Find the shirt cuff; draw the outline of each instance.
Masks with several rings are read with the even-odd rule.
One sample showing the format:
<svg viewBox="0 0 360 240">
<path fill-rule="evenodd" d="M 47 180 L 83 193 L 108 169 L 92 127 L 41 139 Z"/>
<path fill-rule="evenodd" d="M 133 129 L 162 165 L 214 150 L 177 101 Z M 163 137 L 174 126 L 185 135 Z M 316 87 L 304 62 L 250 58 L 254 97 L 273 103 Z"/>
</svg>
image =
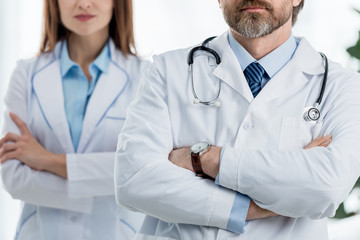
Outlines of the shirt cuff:
<svg viewBox="0 0 360 240">
<path fill-rule="evenodd" d="M 250 203 L 250 199 L 248 196 L 238 193 L 237 192 L 233 204 L 227 226 L 227 230 L 233 232 L 238 233 L 242 233 L 244 232 L 244 228 L 247 222 L 246 219 Z"/>
<path fill-rule="evenodd" d="M 220 185 L 219 174 L 220 176 L 220 171 L 219 171 L 215 179 L 215 184 Z M 219 168 L 220 170 L 221 160 L 223 155 L 224 147 L 222 147 L 220 155 L 219 164 Z"/>
</svg>

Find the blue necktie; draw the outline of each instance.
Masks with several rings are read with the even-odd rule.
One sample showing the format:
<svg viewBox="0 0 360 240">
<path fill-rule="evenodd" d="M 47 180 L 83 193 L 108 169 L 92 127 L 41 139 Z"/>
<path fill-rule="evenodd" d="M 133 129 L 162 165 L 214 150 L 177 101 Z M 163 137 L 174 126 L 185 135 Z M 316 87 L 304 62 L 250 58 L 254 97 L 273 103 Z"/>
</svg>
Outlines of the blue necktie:
<svg viewBox="0 0 360 240">
<path fill-rule="evenodd" d="M 262 79 L 264 75 L 265 71 L 263 67 L 258 63 L 257 62 L 253 62 L 244 70 L 244 74 L 246 78 L 250 88 L 255 99 L 256 95 L 257 96 L 261 89 L 261 85 Z"/>
</svg>

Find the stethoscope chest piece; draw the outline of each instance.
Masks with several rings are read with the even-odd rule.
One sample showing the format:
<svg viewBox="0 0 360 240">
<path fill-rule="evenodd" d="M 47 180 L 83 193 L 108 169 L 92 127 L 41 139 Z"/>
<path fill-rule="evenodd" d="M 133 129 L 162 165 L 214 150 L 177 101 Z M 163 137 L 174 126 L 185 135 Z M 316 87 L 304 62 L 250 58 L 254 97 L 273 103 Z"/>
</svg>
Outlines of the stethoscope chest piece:
<svg viewBox="0 0 360 240">
<path fill-rule="evenodd" d="M 324 63 L 325 72 L 324 73 L 323 79 L 319 96 L 314 106 L 310 106 L 305 108 L 303 116 L 305 121 L 315 123 L 320 119 L 320 113 L 319 106 L 322 100 L 326 85 L 327 81 L 328 71 L 328 60 L 324 53 L 320 53 L 321 57 L 322 56 Z"/>
<path fill-rule="evenodd" d="M 304 120 L 308 122 L 317 122 L 319 120 L 320 116 L 320 112 L 318 108 L 316 107 L 318 106 L 309 106 L 311 107 L 306 107 L 304 111 Z"/>
</svg>

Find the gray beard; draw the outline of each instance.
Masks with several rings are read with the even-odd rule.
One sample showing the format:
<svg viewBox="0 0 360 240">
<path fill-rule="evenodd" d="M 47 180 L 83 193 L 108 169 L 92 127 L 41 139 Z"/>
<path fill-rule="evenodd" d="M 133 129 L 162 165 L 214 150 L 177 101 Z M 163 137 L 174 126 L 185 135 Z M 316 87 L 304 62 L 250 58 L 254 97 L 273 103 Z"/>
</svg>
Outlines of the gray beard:
<svg viewBox="0 0 360 240">
<path fill-rule="evenodd" d="M 267 35 L 271 33 L 280 27 L 279 25 L 277 28 L 273 27 L 272 23 L 268 21 L 254 21 L 251 19 L 252 17 L 248 18 L 244 22 L 236 24 L 235 27 L 230 27 L 233 29 L 241 35 L 246 37 L 249 38 L 256 38 L 261 37 Z"/>
<path fill-rule="evenodd" d="M 229 9 L 223 8 L 223 13 L 225 20 L 231 29 L 232 29 L 242 36 L 249 38 L 256 38 L 264 36 L 270 34 L 285 24 L 291 17 L 291 12 L 286 13 L 287 11 L 284 5 L 280 12 L 283 13 L 279 16 L 274 16 L 273 14 L 265 17 L 257 13 L 241 13 L 240 10 L 234 9 Z"/>
</svg>

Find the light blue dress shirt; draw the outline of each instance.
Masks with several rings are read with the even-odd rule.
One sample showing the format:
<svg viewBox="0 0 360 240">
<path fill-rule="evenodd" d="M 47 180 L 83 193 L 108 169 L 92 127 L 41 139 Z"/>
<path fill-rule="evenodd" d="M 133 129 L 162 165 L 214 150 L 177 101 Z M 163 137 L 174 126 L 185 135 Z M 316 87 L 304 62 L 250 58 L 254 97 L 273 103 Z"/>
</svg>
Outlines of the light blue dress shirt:
<svg viewBox="0 0 360 240">
<path fill-rule="evenodd" d="M 247 66 L 253 62 L 257 62 L 265 69 L 266 73 L 262 81 L 262 88 L 264 88 L 267 82 L 272 78 L 289 62 L 296 50 L 298 44 L 296 41 L 295 37 L 291 34 L 288 40 L 280 46 L 259 60 L 254 59 L 247 51 L 247 50 L 238 43 L 230 32 L 228 36 L 229 43 L 239 63 L 243 72 Z"/>
<path fill-rule="evenodd" d="M 298 43 L 293 35 L 291 34 L 288 40 L 281 45 L 270 53 L 259 60 L 254 59 L 236 40 L 229 31 L 228 40 L 231 47 L 239 63 L 243 72 L 247 66 L 253 62 L 257 62 L 265 69 L 266 73 L 263 78 L 261 84 L 263 89 L 267 83 L 289 62 L 296 50 Z M 247 196 L 240 193 L 237 193 L 235 198 L 228 222 L 227 226 L 227 230 L 234 232 L 240 233 L 244 233 L 244 227 L 246 223 L 246 218 L 250 202 L 251 199 Z M 220 177 L 218 173 L 215 182 L 217 184 L 219 184 L 219 179 Z M 222 148 L 220 159 L 220 164 L 224 149 Z"/>
<path fill-rule="evenodd" d="M 67 42 L 64 40 L 60 55 L 60 70 L 62 78 L 65 111 L 73 144 L 76 153 L 81 134 L 84 116 L 85 116 L 87 105 L 92 94 L 95 88 L 95 86 L 102 72 L 107 72 L 110 60 L 110 50 L 108 44 L 106 44 L 97 58 L 90 64 L 89 69 L 91 78 L 90 83 L 79 65 L 71 60 L 68 53 Z"/>
</svg>

